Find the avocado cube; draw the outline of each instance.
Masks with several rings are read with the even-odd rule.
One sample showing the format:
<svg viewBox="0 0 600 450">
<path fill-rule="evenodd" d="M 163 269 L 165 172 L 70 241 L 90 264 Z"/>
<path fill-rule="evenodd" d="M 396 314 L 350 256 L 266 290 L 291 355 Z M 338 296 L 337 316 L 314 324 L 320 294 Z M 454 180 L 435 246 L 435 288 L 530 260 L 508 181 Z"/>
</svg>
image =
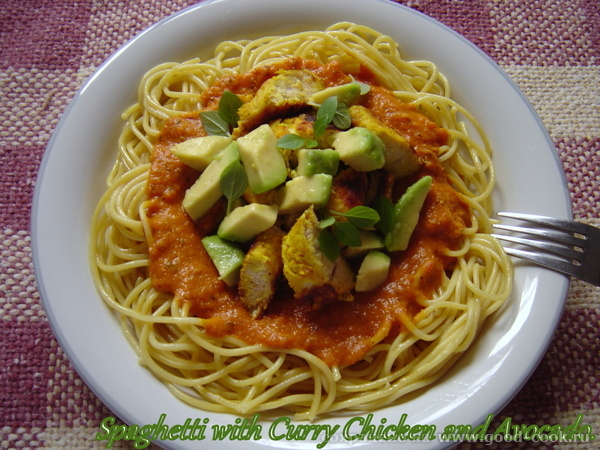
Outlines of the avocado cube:
<svg viewBox="0 0 600 450">
<path fill-rule="evenodd" d="M 186 191 L 182 204 L 188 214 L 194 221 L 200 219 L 219 199 L 223 194 L 220 187 L 220 176 L 224 169 L 231 163 L 239 158 L 238 148 L 235 142 L 232 143 L 220 152 L 201 174 L 194 184 Z"/>
<path fill-rule="evenodd" d="M 332 175 L 328 174 L 316 174 L 311 176 L 299 176 L 287 181 L 283 188 L 278 192 L 279 200 L 279 213 L 284 214 L 303 211 L 311 205 L 313 205 L 318 208 L 326 205 L 329 200 L 332 184 Z"/>
<path fill-rule="evenodd" d="M 384 239 L 374 231 L 360 229 L 359 233 L 361 240 L 361 246 L 350 246 L 344 249 L 344 256 L 349 258 L 353 258 L 365 255 L 368 251 L 373 250 L 383 249 L 385 247 L 384 243 Z"/>
<path fill-rule="evenodd" d="M 247 174 L 249 187 L 253 193 L 258 194 L 268 191 L 283 183 L 287 178 L 287 168 L 285 160 L 282 154 L 276 146 L 277 138 L 270 126 L 266 123 L 246 135 L 237 139 L 238 146 L 241 160 Z"/>
<path fill-rule="evenodd" d="M 228 286 L 233 286 L 238 283 L 241 268 L 245 255 L 243 251 L 237 244 L 223 239 L 216 235 L 203 237 L 202 243 L 208 254 L 212 260 L 219 273 L 219 278 L 223 280 Z"/>
<path fill-rule="evenodd" d="M 238 242 L 246 242 L 275 224 L 278 214 L 278 209 L 276 205 L 267 205 L 255 203 L 250 204 L 236 208 L 222 221 L 218 229 L 217 233 L 221 238 Z"/>
<path fill-rule="evenodd" d="M 297 151 L 298 164 L 296 170 L 296 174 L 299 176 L 310 176 L 315 174 L 322 173 L 333 175 L 337 174 L 339 163 L 339 153 L 332 149 L 301 149 Z"/>
<path fill-rule="evenodd" d="M 379 120 L 370 110 L 360 105 L 353 105 L 349 109 L 352 119 L 352 123 L 356 126 L 366 128 L 375 134 L 382 140 L 385 149 L 384 158 L 385 160 L 384 169 L 399 178 L 415 173 L 419 168 L 421 164 L 418 155 L 405 138 Z"/>
<path fill-rule="evenodd" d="M 361 94 L 361 87 L 359 83 L 355 82 L 351 82 L 343 85 L 330 87 L 317 92 L 311 96 L 310 100 L 312 103 L 321 104 L 329 97 L 336 96 L 338 100 L 338 103 L 344 103 L 347 107 L 353 104 L 357 101 Z"/>
<path fill-rule="evenodd" d="M 391 261 L 390 256 L 382 252 L 375 250 L 370 250 L 363 260 L 357 274 L 355 288 L 357 292 L 369 291 L 375 289 L 386 281 L 388 274 Z"/>
<path fill-rule="evenodd" d="M 377 135 L 365 128 L 361 127 L 354 127 L 349 130 L 341 132 L 335 134 L 332 146 L 339 154 L 339 159 L 355 170 L 365 172 L 379 169 L 383 167 L 385 163 L 385 148 L 383 143 Z"/>
<path fill-rule="evenodd" d="M 201 172 L 205 170 L 207 167 L 219 153 L 232 143 L 232 138 L 224 136 L 203 136 L 205 137 L 192 138 L 173 146 L 171 150 L 174 155 L 187 165 Z"/>
<path fill-rule="evenodd" d="M 420 213 L 432 182 L 432 176 L 426 176 L 421 178 L 409 187 L 396 204 L 394 210 L 394 220 L 391 231 L 385 235 L 385 244 L 388 251 L 402 251 L 407 249 L 410 239 L 419 219 Z"/>
</svg>

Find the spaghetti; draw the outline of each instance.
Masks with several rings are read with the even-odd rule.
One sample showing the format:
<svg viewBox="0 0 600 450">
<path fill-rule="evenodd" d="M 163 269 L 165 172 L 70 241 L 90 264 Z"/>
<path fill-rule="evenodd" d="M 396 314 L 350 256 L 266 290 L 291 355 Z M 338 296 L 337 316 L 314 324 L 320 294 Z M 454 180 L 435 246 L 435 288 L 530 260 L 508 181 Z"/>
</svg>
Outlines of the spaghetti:
<svg viewBox="0 0 600 450">
<path fill-rule="evenodd" d="M 394 40 L 366 27 L 350 23 L 338 23 L 328 29 L 260 39 L 221 43 L 207 62 L 195 59 L 180 63 L 166 63 L 149 70 L 140 83 L 137 102 L 121 115 L 126 123 L 120 138 L 117 160 L 107 180 L 108 187 L 97 206 L 93 219 L 90 259 L 95 282 L 104 301 L 117 313 L 124 333 L 141 361 L 175 396 L 203 410 L 246 414 L 283 408 L 294 413 L 299 421 L 342 410 L 373 410 L 392 403 L 404 395 L 437 381 L 472 343 L 486 318 L 500 307 L 508 297 L 512 283 L 512 268 L 501 247 L 490 234 L 491 194 L 495 179 L 490 145 L 475 118 L 451 98 L 448 82 L 431 61 L 404 61 Z M 358 361 L 348 364 L 298 345 L 291 348 L 231 333 L 215 332 L 210 318 L 198 313 L 195 303 L 156 288 L 150 276 L 150 251 L 156 231 L 149 214 L 149 177 L 160 136 L 170 119 L 189 115 L 206 107 L 201 100 L 219 81 L 291 59 L 316 61 L 324 66 L 334 61 L 348 74 L 368 73 L 399 100 L 448 133 L 444 144 L 435 150 L 446 179 L 470 213 L 456 246 L 444 249 L 442 257 L 454 261 L 450 269 L 443 270 L 429 297 L 415 296 L 415 306 L 397 312 L 394 325 L 381 326 Z"/>
</svg>

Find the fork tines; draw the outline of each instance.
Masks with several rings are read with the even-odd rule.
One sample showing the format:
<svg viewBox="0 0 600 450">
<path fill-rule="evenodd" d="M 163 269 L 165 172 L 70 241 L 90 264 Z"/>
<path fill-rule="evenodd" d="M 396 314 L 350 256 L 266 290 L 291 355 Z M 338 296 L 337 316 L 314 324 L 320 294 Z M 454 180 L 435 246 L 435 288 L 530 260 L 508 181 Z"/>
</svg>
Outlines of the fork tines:
<svg viewBox="0 0 600 450">
<path fill-rule="evenodd" d="M 553 217 L 544 216 L 520 213 L 499 212 L 498 215 L 507 218 L 520 220 L 554 228 L 561 230 L 571 231 L 573 233 L 579 234 L 586 237 L 586 239 L 591 227 L 585 224 L 566 219 L 561 219 Z"/>
<path fill-rule="evenodd" d="M 500 212 L 499 216 L 533 224 L 539 226 L 535 228 L 498 224 L 494 224 L 494 228 L 514 233 L 518 233 L 536 237 L 536 239 L 519 237 L 511 235 L 493 235 L 499 239 L 543 251 L 545 253 L 517 248 L 504 247 L 507 254 L 524 259 L 585 280 L 596 284 L 600 283 L 600 273 L 597 266 L 591 259 L 595 253 L 597 256 L 600 252 L 600 229 L 585 224 L 563 219 L 527 214 Z"/>
<path fill-rule="evenodd" d="M 504 235 L 496 235 L 498 238 L 520 244 L 544 250 L 566 258 L 579 259 L 583 250 L 581 246 L 583 241 L 587 240 L 587 236 L 582 235 L 581 230 L 576 230 L 573 224 L 577 224 L 567 220 L 523 214 L 511 213 L 499 213 L 499 216 L 521 220 L 556 229 L 530 228 L 499 224 L 494 225 L 495 228 L 507 231 L 521 233 L 540 237 L 551 240 L 543 240 L 543 241 L 527 239 Z M 565 230 L 571 233 L 568 233 L 560 230 Z"/>
</svg>

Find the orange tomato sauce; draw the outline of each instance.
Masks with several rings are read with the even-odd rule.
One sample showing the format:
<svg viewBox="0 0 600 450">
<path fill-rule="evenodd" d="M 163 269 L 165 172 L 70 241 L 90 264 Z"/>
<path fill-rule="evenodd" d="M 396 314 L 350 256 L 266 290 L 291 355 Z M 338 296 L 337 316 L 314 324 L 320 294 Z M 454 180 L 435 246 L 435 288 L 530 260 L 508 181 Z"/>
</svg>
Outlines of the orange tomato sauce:
<svg viewBox="0 0 600 450">
<path fill-rule="evenodd" d="M 153 152 L 149 184 L 149 200 L 148 215 L 152 232 L 149 242 L 150 256 L 150 274 L 154 287 L 191 304 L 191 314 L 207 319 L 205 325 L 207 333 L 216 337 L 232 335 L 249 344 L 262 344 L 275 349 L 303 349 L 315 355 L 331 366 L 346 366 L 361 360 L 367 351 L 380 341 L 393 338 L 402 328 L 399 316 L 412 317 L 421 309 L 416 300 L 430 297 L 439 285 L 444 271 L 452 270 L 455 260 L 443 254 L 443 248 L 457 249 L 462 243 L 462 229 L 470 223 L 470 209 L 462 198 L 449 184 L 436 155 L 440 146 L 446 142 L 448 135 L 413 107 L 397 100 L 389 91 L 376 85 L 370 73 L 364 68 L 356 78 L 373 85 L 362 104 L 367 107 L 381 120 L 406 138 L 419 154 L 423 164 L 419 173 L 398 181 L 394 188 L 394 202 L 417 177 L 429 175 L 433 176 L 433 183 L 421 213 L 420 220 L 407 251 L 394 253 L 387 283 L 375 290 L 356 294 L 353 302 L 333 302 L 314 311 L 308 303 L 295 299 L 283 276 L 278 290 L 263 316 L 253 320 L 238 299 L 237 291 L 218 279 L 218 273 L 201 242 L 203 236 L 214 233 L 224 213 L 225 203 L 221 200 L 196 224 L 190 219 L 181 204 L 186 190 L 197 179 L 198 173 L 180 162 L 169 150 L 173 145 L 190 138 L 205 135 L 198 113 L 170 119 L 166 123 Z M 249 73 L 224 78 L 203 94 L 202 100 L 207 109 L 215 109 L 224 88 L 242 96 L 254 94 L 263 82 L 281 69 L 307 69 L 315 71 L 329 86 L 348 82 L 349 78 L 336 62 L 323 66 L 316 62 L 294 59 L 276 65 L 256 69 Z"/>
</svg>

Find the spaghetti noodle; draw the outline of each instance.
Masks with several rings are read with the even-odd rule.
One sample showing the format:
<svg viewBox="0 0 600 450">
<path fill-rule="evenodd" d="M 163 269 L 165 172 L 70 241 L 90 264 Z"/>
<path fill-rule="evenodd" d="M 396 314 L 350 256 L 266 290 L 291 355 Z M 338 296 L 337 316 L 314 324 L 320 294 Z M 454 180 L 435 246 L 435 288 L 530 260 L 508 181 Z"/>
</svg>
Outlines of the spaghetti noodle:
<svg viewBox="0 0 600 450">
<path fill-rule="evenodd" d="M 490 145 L 475 118 L 451 98 L 449 84 L 431 61 L 404 61 L 394 40 L 366 27 L 350 23 L 338 23 L 323 31 L 311 31 L 285 36 L 221 43 L 207 62 L 195 59 L 180 63 L 164 63 L 152 69 L 141 79 L 137 102 L 122 114 L 126 124 L 120 137 L 117 160 L 107 180 L 107 190 L 98 203 L 93 219 L 90 259 L 95 282 L 104 301 L 117 313 L 124 333 L 143 364 L 164 383 L 176 397 L 203 410 L 246 414 L 282 408 L 295 413 L 296 420 L 307 420 L 340 410 L 372 410 L 392 403 L 404 395 L 437 381 L 472 343 L 486 318 L 500 307 L 508 297 L 512 283 L 512 270 L 508 259 L 490 232 L 491 194 L 495 180 Z M 206 107 L 201 100 L 218 81 L 290 59 L 314 60 L 323 65 L 336 61 L 345 73 L 356 74 L 362 70 L 373 75 L 376 82 L 447 133 L 447 141 L 436 150 L 436 156 L 450 184 L 471 214 L 460 232 L 459 246 L 442 250 L 444 258 L 454 261 L 450 270 L 444 270 L 429 297 L 416 296 L 415 306 L 396 313 L 397 324 L 380 327 L 370 346 L 354 364 L 339 364 L 301 346 L 287 348 L 212 330 L 210 319 L 199 314 L 193 303 L 156 288 L 149 274 L 155 229 L 149 216 L 149 176 L 157 143 L 169 118 L 183 117 Z"/>
</svg>

